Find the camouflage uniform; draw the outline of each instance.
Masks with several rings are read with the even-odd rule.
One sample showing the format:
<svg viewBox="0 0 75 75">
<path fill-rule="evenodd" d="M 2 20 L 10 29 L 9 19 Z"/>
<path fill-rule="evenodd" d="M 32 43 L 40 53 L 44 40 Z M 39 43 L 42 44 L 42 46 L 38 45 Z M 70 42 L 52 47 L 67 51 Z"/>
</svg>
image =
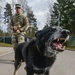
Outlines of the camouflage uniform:
<svg viewBox="0 0 75 75">
<path fill-rule="evenodd" d="M 14 49 L 15 51 L 15 49 L 19 43 L 21 43 L 25 41 L 24 38 L 26 36 L 24 36 L 26 32 L 26 31 L 28 28 L 29 23 L 27 17 L 22 14 L 17 15 L 16 13 L 12 18 L 10 24 L 10 28 L 12 32 L 12 44 Z M 20 31 L 20 33 L 17 33 L 13 28 L 15 25 Z"/>
</svg>

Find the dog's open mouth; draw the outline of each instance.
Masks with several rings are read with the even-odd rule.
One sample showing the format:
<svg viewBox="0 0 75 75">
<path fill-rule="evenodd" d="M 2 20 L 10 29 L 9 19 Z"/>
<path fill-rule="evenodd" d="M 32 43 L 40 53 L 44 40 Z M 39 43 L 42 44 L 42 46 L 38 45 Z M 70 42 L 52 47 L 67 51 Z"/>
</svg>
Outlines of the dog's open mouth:
<svg viewBox="0 0 75 75">
<path fill-rule="evenodd" d="M 62 45 L 66 42 L 66 39 L 64 38 L 57 38 L 57 39 L 52 41 L 51 46 L 53 50 L 56 50 L 61 52 L 64 51 L 65 48 L 66 47 Z"/>
</svg>

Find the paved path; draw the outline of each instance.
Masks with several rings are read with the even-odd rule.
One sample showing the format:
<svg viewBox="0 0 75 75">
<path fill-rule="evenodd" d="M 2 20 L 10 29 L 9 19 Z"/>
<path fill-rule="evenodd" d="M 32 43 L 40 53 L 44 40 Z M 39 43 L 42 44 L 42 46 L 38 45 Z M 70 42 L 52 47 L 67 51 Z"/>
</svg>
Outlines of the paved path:
<svg viewBox="0 0 75 75">
<path fill-rule="evenodd" d="M 11 53 L 0 57 L 0 75 L 13 75 L 14 69 L 14 62 L 11 61 L 14 59 L 14 53 L 13 52 Z M 17 75 L 25 75 L 24 64 L 25 66 L 24 62 L 19 71 L 19 74 Z"/>
<path fill-rule="evenodd" d="M 6 54 L 10 53 L 14 50 L 13 49 L 12 47 L 0 47 L 0 56 L 2 56 Z"/>
<path fill-rule="evenodd" d="M 58 54 L 57 59 L 50 71 L 50 75 L 75 75 L 75 52 L 73 51 L 65 51 L 62 53 Z M 11 53 L 6 55 L 0 56 L 0 75 L 13 75 L 14 68 L 14 64 L 15 63 L 11 62 L 14 58 L 14 53 L 13 52 Z M 24 69 L 25 64 L 24 65 L 24 62 L 19 70 L 19 74 L 17 75 L 26 75 L 26 73 Z"/>
<path fill-rule="evenodd" d="M 52 68 L 51 69 L 51 75 L 75 75 L 75 51 L 65 51 L 62 53 L 58 54 L 57 59 Z"/>
</svg>

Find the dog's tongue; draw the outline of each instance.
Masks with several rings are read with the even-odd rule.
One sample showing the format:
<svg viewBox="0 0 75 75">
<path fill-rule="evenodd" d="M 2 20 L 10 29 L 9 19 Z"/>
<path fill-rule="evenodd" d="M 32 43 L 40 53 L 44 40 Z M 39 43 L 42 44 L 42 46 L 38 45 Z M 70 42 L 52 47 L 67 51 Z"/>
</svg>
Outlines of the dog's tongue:
<svg viewBox="0 0 75 75">
<path fill-rule="evenodd" d="M 63 46 L 59 43 L 53 43 L 53 46 L 57 49 L 59 49 Z"/>
<path fill-rule="evenodd" d="M 53 43 L 53 49 L 56 50 L 60 51 L 64 50 L 64 48 L 61 43 L 55 43 L 57 42 Z"/>
</svg>

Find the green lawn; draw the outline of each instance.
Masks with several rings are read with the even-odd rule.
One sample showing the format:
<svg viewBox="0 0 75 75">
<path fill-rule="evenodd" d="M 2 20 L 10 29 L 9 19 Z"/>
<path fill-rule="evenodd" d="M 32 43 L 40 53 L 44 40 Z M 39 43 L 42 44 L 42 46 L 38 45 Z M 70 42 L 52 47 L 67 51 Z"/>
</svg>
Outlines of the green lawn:
<svg viewBox="0 0 75 75">
<path fill-rule="evenodd" d="M 11 44 L 1 43 L 0 42 L 0 46 L 3 47 L 12 47 L 12 45 Z"/>
<path fill-rule="evenodd" d="M 12 45 L 11 44 L 1 43 L 0 42 L 0 46 L 3 47 L 12 47 Z M 75 51 L 75 46 L 69 46 L 65 48 L 68 50 L 70 50 Z"/>
<path fill-rule="evenodd" d="M 69 46 L 65 48 L 68 50 L 70 50 L 75 51 L 75 46 Z"/>
</svg>

